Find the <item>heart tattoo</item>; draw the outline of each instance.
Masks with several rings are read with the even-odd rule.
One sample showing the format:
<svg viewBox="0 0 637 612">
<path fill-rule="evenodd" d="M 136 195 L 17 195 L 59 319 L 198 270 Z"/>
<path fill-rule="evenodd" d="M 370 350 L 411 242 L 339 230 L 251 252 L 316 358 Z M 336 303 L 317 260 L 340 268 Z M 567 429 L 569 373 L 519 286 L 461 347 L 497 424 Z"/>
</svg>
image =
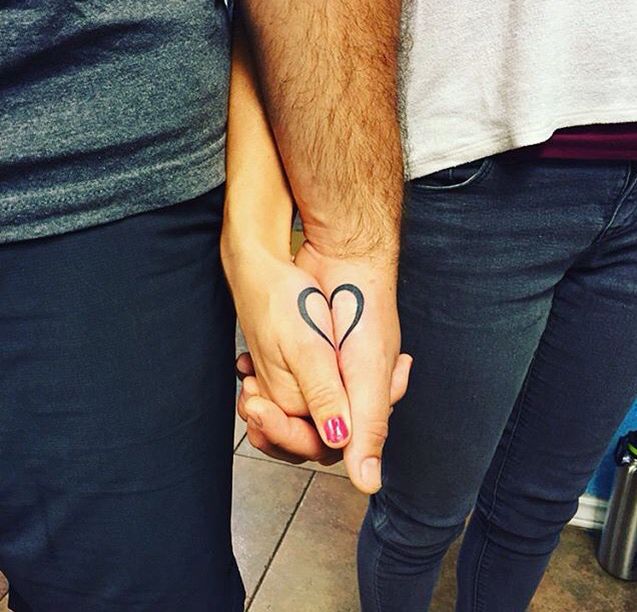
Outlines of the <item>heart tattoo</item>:
<svg viewBox="0 0 637 612">
<path fill-rule="evenodd" d="M 331 311 L 333 307 L 334 298 L 341 292 L 347 292 L 353 295 L 356 301 L 356 310 L 352 322 L 338 344 L 338 351 L 342 348 L 343 343 L 354 329 L 361 319 L 364 307 L 364 297 L 360 289 L 356 286 L 352 284 L 342 284 L 335 288 L 328 300 L 321 290 L 315 287 L 308 287 L 299 294 L 297 302 L 299 311 L 303 319 L 308 325 L 312 329 L 324 339 L 336 350 L 336 348 L 328 336 L 313 320 L 307 310 L 307 301 L 310 296 L 315 293 L 320 295 L 325 299 Z"/>
</svg>

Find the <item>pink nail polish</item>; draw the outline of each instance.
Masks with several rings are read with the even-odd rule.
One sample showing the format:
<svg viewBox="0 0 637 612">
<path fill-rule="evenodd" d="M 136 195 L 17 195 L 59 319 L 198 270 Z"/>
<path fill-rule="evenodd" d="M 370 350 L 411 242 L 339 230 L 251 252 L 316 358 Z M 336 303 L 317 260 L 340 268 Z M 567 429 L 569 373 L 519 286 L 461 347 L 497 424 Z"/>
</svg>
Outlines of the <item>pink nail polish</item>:
<svg viewBox="0 0 637 612">
<path fill-rule="evenodd" d="M 327 420 L 324 424 L 324 428 L 328 442 L 337 443 L 348 437 L 348 429 L 343 418 L 339 416 L 337 417 L 333 417 Z"/>
</svg>

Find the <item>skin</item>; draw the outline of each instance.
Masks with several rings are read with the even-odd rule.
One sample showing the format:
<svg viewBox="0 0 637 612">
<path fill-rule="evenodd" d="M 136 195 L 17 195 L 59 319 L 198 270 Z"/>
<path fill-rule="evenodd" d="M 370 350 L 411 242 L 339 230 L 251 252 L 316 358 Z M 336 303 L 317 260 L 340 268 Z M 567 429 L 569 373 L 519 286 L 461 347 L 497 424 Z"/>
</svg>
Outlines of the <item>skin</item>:
<svg viewBox="0 0 637 612">
<path fill-rule="evenodd" d="M 226 212 L 222 242 L 222 258 L 251 356 L 240 359 L 237 367 L 247 373 L 239 403 L 239 412 L 248 422 L 248 436 L 253 444 L 270 455 L 295 462 L 311 459 L 331 464 L 343 455 L 352 483 L 368 494 L 380 488 L 380 462 L 391 405 L 405 393 L 412 358 L 399 354 L 400 336 L 396 304 L 397 253 L 402 186 L 402 167 L 395 103 L 395 62 L 399 4 L 356 0 L 338 3 L 270 1 L 244 3 L 251 38 L 260 59 L 261 88 L 256 85 L 250 53 L 240 27 L 235 32 L 228 132 Z M 362 316 L 341 347 L 337 345 L 352 324 L 357 301 L 343 292 L 330 307 L 320 295 L 307 299 L 312 319 L 331 341 L 327 342 L 305 321 L 298 308 L 298 294 L 312 286 L 328 296 L 341 284 L 354 284 L 365 298 Z M 288 250 L 294 195 L 303 219 L 306 240 L 293 261 Z M 341 416 L 348 434 L 337 443 L 327 440 L 324 423 Z M 359 19 L 353 34 L 350 20 L 357 10 L 368 19 Z M 264 111 L 260 90 L 264 91 L 269 120 Z"/>
</svg>

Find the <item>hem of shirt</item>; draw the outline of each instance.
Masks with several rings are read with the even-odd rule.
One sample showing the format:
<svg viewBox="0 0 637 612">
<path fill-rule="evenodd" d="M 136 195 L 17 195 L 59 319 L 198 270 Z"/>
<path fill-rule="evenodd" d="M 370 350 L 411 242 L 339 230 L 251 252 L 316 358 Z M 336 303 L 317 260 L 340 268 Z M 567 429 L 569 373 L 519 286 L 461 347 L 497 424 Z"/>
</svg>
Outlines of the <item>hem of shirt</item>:
<svg viewBox="0 0 637 612">
<path fill-rule="evenodd" d="M 144 186 L 140 189 L 139 184 L 129 187 L 113 197 L 116 201 L 104 206 L 97 203 L 90 209 L 83 211 L 74 210 L 67 213 L 32 222 L 21 223 L 14 226 L 0 227 L 0 244 L 17 242 L 50 237 L 90 228 L 121 220 L 131 216 L 185 202 L 202 195 L 222 185 L 225 180 L 225 156 L 223 152 L 212 157 L 208 156 L 189 167 L 184 174 L 167 182 L 157 184 L 149 189 Z M 150 168 L 148 174 L 167 171 L 163 168 Z"/>
<path fill-rule="evenodd" d="M 520 132 L 514 131 L 502 132 L 489 140 L 472 143 L 443 156 L 431 158 L 425 154 L 416 156 L 412 154 L 407 155 L 407 167 L 406 180 L 412 180 L 439 171 L 493 155 L 528 146 L 539 144 L 549 139 L 554 132 L 559 129 L 584 125 L 621 123 L 637 121 L 637 107 L 629 109 L 591 111 L 567 115 L 553 119 L 550 123 Z"/>
</svg>

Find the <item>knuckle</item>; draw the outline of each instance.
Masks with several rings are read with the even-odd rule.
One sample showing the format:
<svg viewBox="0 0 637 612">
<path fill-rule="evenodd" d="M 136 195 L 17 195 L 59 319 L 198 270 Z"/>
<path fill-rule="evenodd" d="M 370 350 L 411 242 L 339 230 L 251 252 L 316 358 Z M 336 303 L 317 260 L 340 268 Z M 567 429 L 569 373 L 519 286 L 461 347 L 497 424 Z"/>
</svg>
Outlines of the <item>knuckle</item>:
<svg viewBox="0 0 637 612">
<path fill-rule="evenodd" d="M 315 381 L 306 390 L 306 399 L 310 411 L 319 411 L 325 409 L 334 409 L 339 396 L 339 388 L 338 384 L 326 381 Z"/>
<path fill-rule="evenodd" d="M 373 419 L 366 422 L 364 428 L 364 434 L 370 444 L 372 444 L 377 447 L 382 448 L 388 436 L 389 428 L 387 421 L 383 419 Z"/>
</svg>

